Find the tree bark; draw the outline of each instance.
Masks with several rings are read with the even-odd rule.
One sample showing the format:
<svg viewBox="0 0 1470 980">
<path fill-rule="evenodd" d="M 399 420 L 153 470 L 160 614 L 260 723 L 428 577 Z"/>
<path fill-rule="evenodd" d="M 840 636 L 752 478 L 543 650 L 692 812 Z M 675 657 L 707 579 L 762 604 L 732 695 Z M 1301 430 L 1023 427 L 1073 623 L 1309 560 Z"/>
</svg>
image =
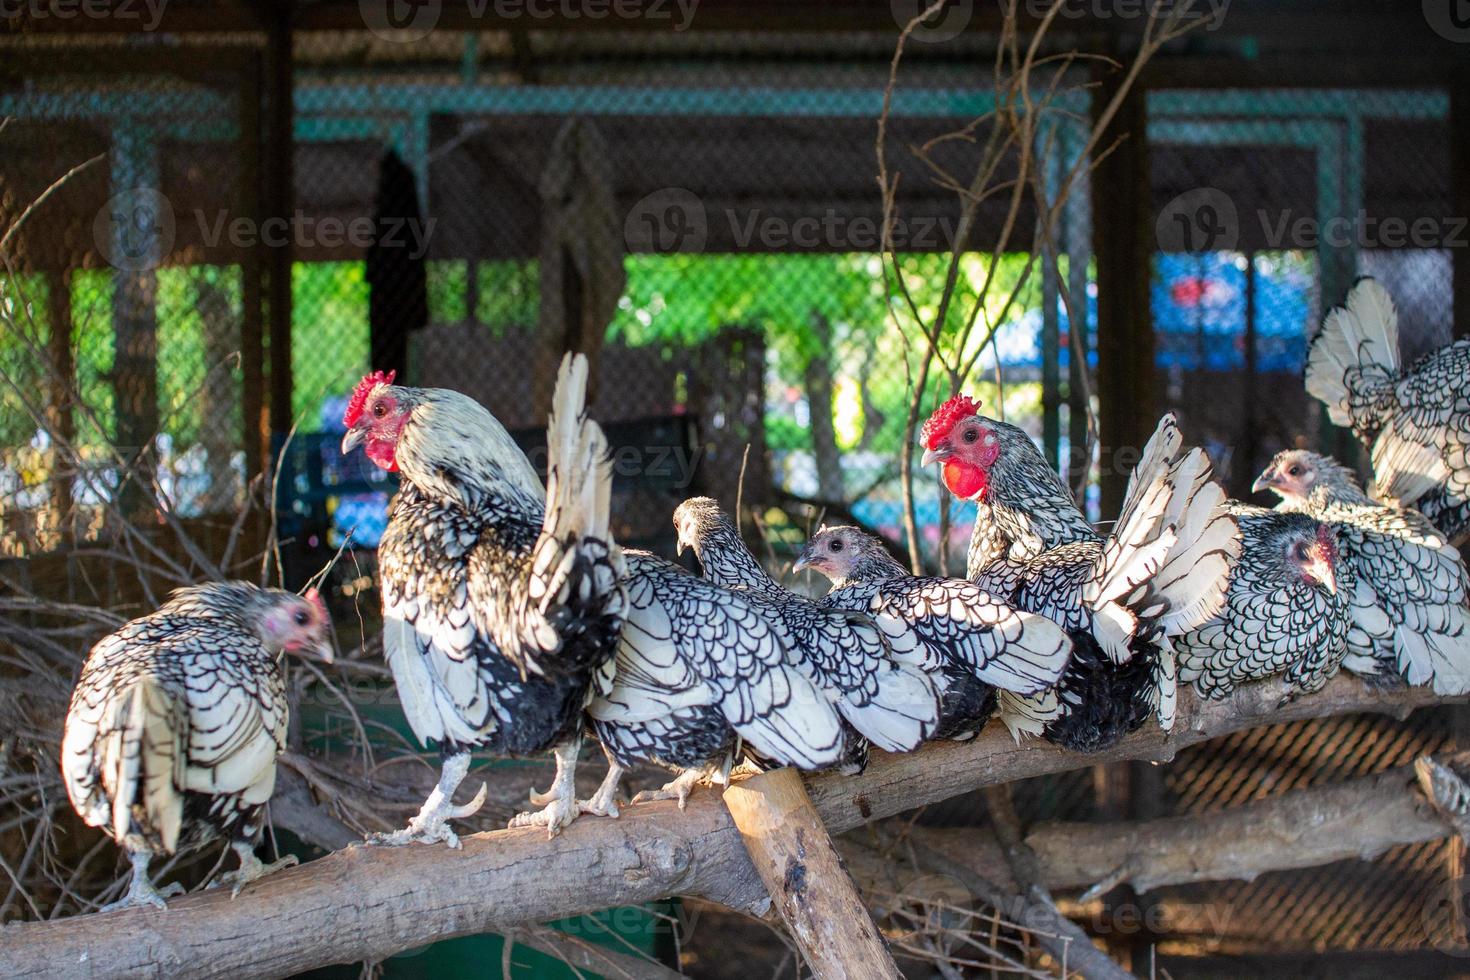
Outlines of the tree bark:
<svg viewBox="0 0 1470 980">
<path fill-rule="evenodd" d="M 1084 899 L 1125 881 L 1142 893 L 1166 886 L 1205 881 L 1251 880 L 1263 873 L 1313 867 L 1341 860 L 1374 858 L 1392 847 L 1445 838 L 1457 832 L 1454 822 L 1435 805 L 1456 797 L 1456 788 L 1435 786 L 1433 801 L 1413 789 L 1422 762 L 1342 783 L 1303 789 L 1211 813 L 1138 822 L 1098 823 L 1053 822 L 1037 825 L 1026 834 L 1025 842 L 1036 855 L 1043 885 L 1052 890 L 1085 888 Z M 903 828 L 902 839 L 914 846 L 923 872 L 952 873 L 953 865 L 983 876 L 1002 893 L 1014 894 L 1018 887 L 1008 870 L 1003 849 L 995 838 L 971 828 L 938 829 L 914 826 Z M 838 847 L 860 887 L 893 889 L 889 852 L 904 853 L 902 848 L 869 846 L 857 838 L 843 838 Z M 950 869 L 928 859 L 930 854 L 943 856 Z M 881 839 L 886 846 L 895 835 L 885 832 Z"/>
<path fill-rule="evenodd" d="M 900 973 L 807 795 L 797 771 L 786 769 L 758 774 L 730 787 L 723 796 L 753 863 L 805 961 L 819 980 L 846 978 L 870 980 L 898 980 Z"/>
<path fill-rule="evenodd" d="M 336 963 L 382 958 L 425 943 L 677 895 L 698 896 L 744 911 L 764 911 L 769 899 L 722 801 L 713 793 L 697 793 L 682 814 L 671 802 L 629 808 L 620 820 L 583 819 L 553 841 L 536 828 L 468 836 L 459 852 L 439 847 L 382 848 L 355 846 L 262 880 L 231 900 L 227 893 L 211 892 L 174 899 L 168 911 L 134 910 L 11 926 L 0 932 L 0 976 L 128 976 L 274 977 Z M 970 743 L 937 743 L 905 756 L 879 753 L 860 777 L 811 776 L 807 790 L 831 833 L 992 784 L 1125 758 L 1167 759 L 1187 745 L 1256 725 L 1366 711 L 1401 713 L 1440 701 L 1424 688 L 1377 693 L 1344 676 L 1319 693 L 1274 709 L 1279 692 L 1269 683 L 1240 691 L 1229 700 L 1203 703 L 1185 694 L 1173 734 L 1144 729 L 1101 753 L 1087 757 L 1035 742 L 1017 746 L 995 727 Z"/>
</svg>

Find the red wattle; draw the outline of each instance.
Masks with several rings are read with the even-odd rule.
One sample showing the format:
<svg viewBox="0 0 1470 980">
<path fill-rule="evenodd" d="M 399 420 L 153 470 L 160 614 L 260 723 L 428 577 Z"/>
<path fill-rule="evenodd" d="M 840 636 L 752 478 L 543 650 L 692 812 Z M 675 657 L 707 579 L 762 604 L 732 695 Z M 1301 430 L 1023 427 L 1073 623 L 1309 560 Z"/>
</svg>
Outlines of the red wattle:
<svg viewBox="0 0 1470 980">
<path fill-rule="evenodd" d="M 376 465 L 389 472 L 398 472 L 398 466 L 396 459 L 396 445 L 391 442 L 369 439 L 364 450 L 366 456 Z"/>
<path fill-rule="evenodd" d="M 966 463 L 951 459 L 944 462 L 942 470 L 942 478 L 947 488 L 956 496 L 962 499 L 971 499 L 982 493 L 987 485 L 986 473 L 979 468 Z"/>
</svg>

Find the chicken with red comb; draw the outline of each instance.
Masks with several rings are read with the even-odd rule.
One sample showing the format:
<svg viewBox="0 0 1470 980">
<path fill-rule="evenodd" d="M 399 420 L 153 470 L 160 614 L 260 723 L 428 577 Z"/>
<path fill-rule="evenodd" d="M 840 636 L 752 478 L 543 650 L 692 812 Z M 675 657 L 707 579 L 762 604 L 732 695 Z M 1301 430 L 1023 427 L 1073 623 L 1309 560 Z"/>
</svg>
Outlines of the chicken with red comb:
<svg viewBox="0 0 1470 980">
<path fill-rule="evenodd" d="M 977 515 L 968 558 L 967 577 L 1015 608 L 1049 617 L 1072 632 L 1073 661 L 1055 689 L 1001 715 L 1014 733 L 1038 733 L 1071 749 L 1099 750 L 1142 724 L 1152 713 L 1166 729 L 1172 724 L 1176 693 L 1174 662 L 1169 639 L 1208 620 L 1222 605 L 1229 570 L 1240 550 L 1239 531 L 1223 509 L 1224 492 L 1212 482 L 1208 460 L 1200 449 L 1186 453 L 1172 415 L 1162 420 L 1130 482 L 1122 514 L 1108 537 L 1097 534 L 1024 430 L 974 412 L 972 400 L 961 397 L 946 402 L 924 425 L 924 464 L 940 462 L 943 485 L 958 497 L 976 501 Z"/>
</svg>

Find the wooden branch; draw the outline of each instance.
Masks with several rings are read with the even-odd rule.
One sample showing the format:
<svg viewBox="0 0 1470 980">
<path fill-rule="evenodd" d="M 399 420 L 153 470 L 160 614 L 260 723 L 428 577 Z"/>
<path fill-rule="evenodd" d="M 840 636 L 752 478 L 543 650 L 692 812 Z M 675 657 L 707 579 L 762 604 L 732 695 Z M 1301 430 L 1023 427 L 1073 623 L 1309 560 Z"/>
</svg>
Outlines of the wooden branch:
<svg viewBox="0 0 1470 980">
<path fill-rule="evenodd" d="M 1206 881 L 1251 880 L 1262 873 L 1318 866 L 1341 860 L 1371 859 L 1392 847 L 1445 838 L 1456 832 L 1455 816 L 1440 812 L 1447 802 L 1463 798 L 1467 785 L 1461 781 L 1437 783 L 1429 800 L 1415 786 L 1417 774 L 1431 767 L 1442 771 L 1452 759 L 1421 758 L 1414 764 L 1346 782 L 1293 791 L 1212 813 L 1137 822 L 1101 823 L 1054 822 L 1038 825 L 1025 836 L 1025 843 L 1035 853 L 1043 884 L 1052 890 L 1085 888 L 1094 894 L 1125 881 L 1142 893 L 1164 886 Z M 901 834 L 884 832 L 876 848 L 855 835 L 838 842 L 852 876 L 866 889 L 895 890 L 891 855 L 907 849 L 892 846 L 900 838 L 919 856 L 919 871 L 952 875 L 969 888 L 970 875 L 982 875 L 1000 894 L 1015 894 L 1019 887 L 1008 873 L 1004 851 L 997 840 L 972 828 L 943 829 L 905 826 Z"/>
<path fill-rule="evenodd" d="M 1023 838 L 1020 821 L 1016 813 L 1009 783 L 986 787 L 984 793 L 993 831 L 1017 886 L 1014 893 L 1020 898 L 1019 920 L 1037 928 L 1037 939 L 1062 966 L 1063 976 L 1073 967 L 1087 980 L 1128 980 L 1133 976 L 1094 945 L 1085 931 L 1061 913 L 1045 884 L 1039 857 Z M 1001 896 L 990 896 L 990 903 L 998 908 L 1007 908 L 995 900 Z M 944 853 L 931 851 L 928 856 L 932 863 Z"/>
<path fill-rule="evenodd" d="M 799 773 L 784 769 L 755 775 L 728 788 L 723 797 L 758 872 L 808 967 L 819 978 L 868 978 L 872 980 L 898 980 L 900 973 L 805 791 Z"/>
<path fill-rule="evenodd" d="M 145 908 L 0 929 L 0 977 L 156 975 L 248 978 L 281 976 L 335 963 L 380 959 L 425 943 L 677 895 L 692 895 L 758 914 L 768 905 L 768 896 L 719 797 L 699 791 L 682 814 L 672 802 L 629 807 L 620 820 L 583 818 L 553 841 L 535 828 L 466 836 L 462 850 L 418 846 L 394 849 L 356 846 L 265 878 L 231 900 L 227 893 L 213 892 L 174 899 L 166 913 Z M 1248 688 L 1227 701 L 1203 703 L 1183 693 L 1176 728 L 1170 735 L 1146 728 L 1102 753 L 1081 756 L 1036 741 L 1017 747 L 998 725 L 968 744 L 938 743 L 906 756 L 875 754 L 867 772 L 857 777 L 819 776 L 807 780 L 808 790 L 829 831 L 834 833 L 986 785 L 1129 758 L 1166 760 L 1187 745 L 1256 725 L 1367 711 L 1401 714 L 1440 701 L 1424 688 L 1375 693 L 1353 678 L 1341 677 L 1317 694 L 1275 709 L 1280 690 L 1269 684 Z"/>
</svg>

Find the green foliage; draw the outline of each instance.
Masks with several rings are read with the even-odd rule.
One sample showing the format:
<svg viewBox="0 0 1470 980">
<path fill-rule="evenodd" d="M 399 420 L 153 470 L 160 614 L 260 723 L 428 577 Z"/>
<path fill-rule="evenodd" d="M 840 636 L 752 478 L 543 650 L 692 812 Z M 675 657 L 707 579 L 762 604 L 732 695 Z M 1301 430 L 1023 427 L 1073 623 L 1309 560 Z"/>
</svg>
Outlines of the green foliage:
<svg viewBox="0 0 1470 980">
<path fill-rule="evenodd" d="M 363 262 L 332 262 L 293 265 L 293 304 L 292 315 L 293 419 L 300 419 L 300 431 L 313 432 L 322 429 L 322 408 L 325 397 L 347 393 L 369 366 L 369 293 Z"/>
<path fill-rule="evenodd" d="M 44 348 L 49 334 L 45 313 L 48 294 L 45 281 L 40 275 L 21 275 L 16 278 L 0 275 L 0 373 L 0 435 L 0 447 L 16 447 L 30 441 L 36 429 L 25 406 L 26 401 L 38 408 L 44 404 L 44 366 L 32 353 L 32 345 Z"/>
</svg>

